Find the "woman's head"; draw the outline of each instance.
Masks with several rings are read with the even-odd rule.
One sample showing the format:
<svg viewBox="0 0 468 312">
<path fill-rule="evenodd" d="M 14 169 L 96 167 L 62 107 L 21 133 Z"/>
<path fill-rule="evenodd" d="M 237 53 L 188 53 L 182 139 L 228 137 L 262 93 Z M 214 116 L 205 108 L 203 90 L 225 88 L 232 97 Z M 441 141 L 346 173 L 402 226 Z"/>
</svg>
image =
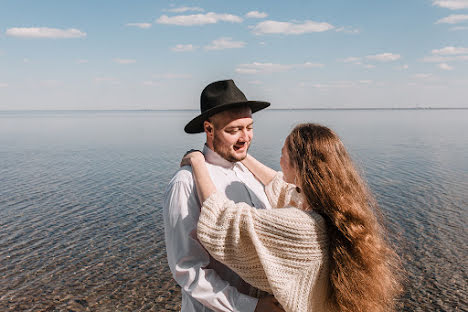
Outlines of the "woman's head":
<svg viewBox="0 0 468 312">
<path fill-rule="evenodd" d="M 284 174 L 286 182 L 296 183 L 301 189 L 309 208 L 322 215 L 327 222 L 330 241 L 329 255 L 330 265 L 330 304 L 332 310 L 343 311 L 386 311 L 392 306 L 394 298 L 400 289 L 395 273 L 398 264 L 396 255 L 384 239 L 383 229 L 378 221 L 377 206 L 365 183 L 355 168 L 343 144 L 337 135 L 327 127 L 316 124 L 307 123 L 296 126 L 285 140 L 281 163 L 283 170 L 287 168 L 288 173 Z"/>
</svg>

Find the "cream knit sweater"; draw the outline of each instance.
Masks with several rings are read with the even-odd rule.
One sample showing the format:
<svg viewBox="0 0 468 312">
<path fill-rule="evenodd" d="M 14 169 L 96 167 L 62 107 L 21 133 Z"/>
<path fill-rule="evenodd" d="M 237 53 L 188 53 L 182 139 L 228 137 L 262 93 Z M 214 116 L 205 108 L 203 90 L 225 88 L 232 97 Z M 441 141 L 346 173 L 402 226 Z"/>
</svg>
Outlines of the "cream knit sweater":
<svg viewBox="0 0 468 312">
<path fill-rule="evenodd" d="M 200 241 L 210 254 L 217 260 L 227 265 L 253 286 L 274 295 L 286 311 L 326 311 L 325 305 L 328 285 L 328 241 L 324 219 L 315 212 L 306 212 L 297 208 L 301 205 L 301 195 L 296 192 L 293 186 L 284 182 L 280 172 L 264 189 L 273 207 L 282 209 L 258 210 L 244 203 L 235 203 L 229 200 L 220 192 L 212 194 L 203 204 L 198 224 L 197 234 Z"/>
</svg>

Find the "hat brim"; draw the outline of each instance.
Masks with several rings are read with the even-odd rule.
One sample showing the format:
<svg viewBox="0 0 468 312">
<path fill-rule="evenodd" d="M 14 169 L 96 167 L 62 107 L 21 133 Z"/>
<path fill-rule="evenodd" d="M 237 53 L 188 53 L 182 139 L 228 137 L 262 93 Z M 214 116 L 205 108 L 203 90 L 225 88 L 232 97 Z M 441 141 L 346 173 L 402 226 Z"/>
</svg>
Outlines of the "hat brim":
<svg viewBox="0 0 468 312">
<path fill-rule="evenodd" d="M 269 106 L 270 106 L 270 102 L 256 101 L 244 101 L 242 102 L 229 103 L 217 106 L 211 109 L 204 112 L 190 121 L 185 127 L 184 130 L 187 133 L 199 133 L 204 132 L 203 124 L 206 119 L 213 115 L 232 108 L 239 106 L 247 105 L 251 108 L 252 114 Z"/>
</svg>

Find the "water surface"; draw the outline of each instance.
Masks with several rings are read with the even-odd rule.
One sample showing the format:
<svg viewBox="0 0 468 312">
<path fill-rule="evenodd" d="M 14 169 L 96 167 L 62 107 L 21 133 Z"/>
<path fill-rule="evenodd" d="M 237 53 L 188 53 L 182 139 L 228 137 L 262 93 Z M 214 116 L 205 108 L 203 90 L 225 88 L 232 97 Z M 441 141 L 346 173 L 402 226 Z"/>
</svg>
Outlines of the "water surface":
<svg viewBox="0 0 468 312">
<path fill-rule="evenodd" d="M 186 122 L 195 116 L 195 112 L 89 112 L 0 112 L 0 277 L 0 311 L 177 311 L 180 307 L 180 291 L 172 279 L 165 257 L 161 204 L 165 187 L 178 166 L 182 153 L 191 148 L 200 148 L 204 141 L 203 135 L 186 135 L 182 129 Z M 406 290 L 401 302 L 403 311 L 467 311 L 467 232 L 468 212 L 468 110 L 314 111 L 265 111 L 255 113 L 255 136 L 251 153 L 271 167 L 279 170 L 279 157 L 283 140 L 295 124 L 306 121 L 318 122 L 329 126 L 341 136 L 357 164 L 365 175 L 387 218 L 390 235 L 407 272 Z"/>
</svg>

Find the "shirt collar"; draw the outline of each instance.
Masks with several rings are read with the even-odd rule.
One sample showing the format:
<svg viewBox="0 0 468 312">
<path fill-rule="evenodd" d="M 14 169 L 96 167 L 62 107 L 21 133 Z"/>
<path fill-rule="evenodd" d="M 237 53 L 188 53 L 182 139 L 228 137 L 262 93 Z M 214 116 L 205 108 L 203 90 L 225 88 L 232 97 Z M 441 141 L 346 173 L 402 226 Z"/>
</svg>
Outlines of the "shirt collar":
<svg viewBox="0 0 468 312">
<path fill-rule="evenodd" d="M 203 149 L 203 153 L 207 162 L 214 165 L 220 166 L 227 169 L 233 169 L 237 162 L 231 162 L 225 159 L 221 156 L 212 150 L 205 144 Z"/>
</svg>

